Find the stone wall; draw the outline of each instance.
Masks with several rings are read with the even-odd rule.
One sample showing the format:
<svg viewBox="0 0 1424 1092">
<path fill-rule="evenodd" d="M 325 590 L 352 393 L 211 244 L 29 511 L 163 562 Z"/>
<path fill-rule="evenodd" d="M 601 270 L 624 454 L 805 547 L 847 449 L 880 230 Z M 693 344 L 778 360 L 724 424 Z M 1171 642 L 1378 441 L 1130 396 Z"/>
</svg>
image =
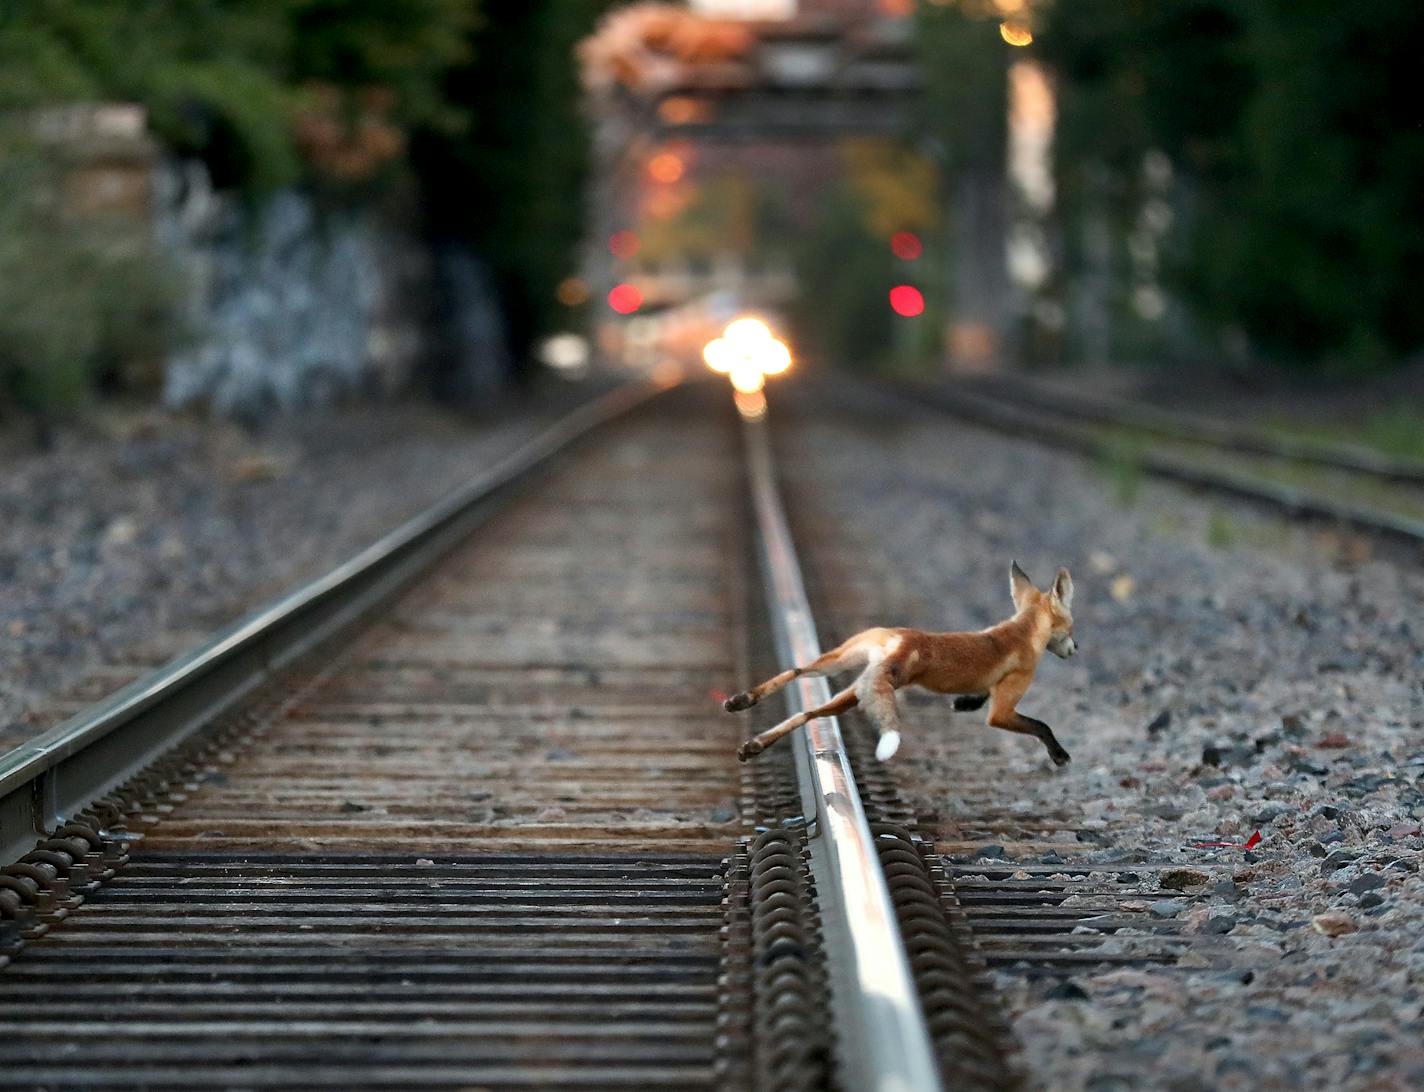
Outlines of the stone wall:
<svg viewBox="0 0 1424 1092">
<path fill-rule="evenodd" d="M 249 208 L 236 195 L 214 191 L 201 164 L 183 161 L 157 167 L 154 210 L 159 243 L 177 267 L 187 291 L 189 341 L 167 363 L 163 399 L 173 407 L 204 406 L 221 415 L 255 421 L 268 414 L 324 407 L 352 395 L 388 395 L 408 385 L 421 359 L 429 317 L 422 309 L 434 271 L 428 250 L 414 238 L 383 223 L 371 211 L 319 211 L 310 197 L 297 191 L 282 191 Z"/>
<path fill-rule="evenodd" d="M 153 235 L 160 256 L 175 272 L 186 335 L 159 366 L 136 370 L 121 361 L 119 372 L 144 390 L 157 379 L 165 403 L 174 408 L 197 408 L 254 423 L 271 414 L 315 410 L 352 397 L 388 397 L 417 384 L 446 400 L 476 404 L 489 401 L 509 382 L 513 369 L 503 312 L 487 265 L 464 244 L 453 242 L 433 246 L 412 229 L 417 210 L 393 200 L 352 207 L 328 207 L 298 188 L 252 200 L 214 187 L 202 162 L 169 158 L 147 132 L 146 112 L 138 105 L 99 103 L 58 107 L 37 113 L 33 129 L 62 165 L 62 200 L 80 230 L 91 216 L 131 222 Z"/>
</svg>

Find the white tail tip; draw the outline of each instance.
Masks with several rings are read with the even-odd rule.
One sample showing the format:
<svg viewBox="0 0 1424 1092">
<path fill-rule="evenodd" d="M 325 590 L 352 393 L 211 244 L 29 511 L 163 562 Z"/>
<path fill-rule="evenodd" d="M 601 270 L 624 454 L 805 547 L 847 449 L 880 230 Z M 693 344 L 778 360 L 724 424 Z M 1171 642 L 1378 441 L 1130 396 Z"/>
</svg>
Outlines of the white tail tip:
<svg viewBox="0 0 1424 1092">
<path fill-rule="evenodd" d="M 881 735 L 877 744 L 875 755 L 876 759 L 882 762 L 886 761 L 895 755 L 899 747 L 901 740 L 900 732 L 892 730 Z"/>
</svg>

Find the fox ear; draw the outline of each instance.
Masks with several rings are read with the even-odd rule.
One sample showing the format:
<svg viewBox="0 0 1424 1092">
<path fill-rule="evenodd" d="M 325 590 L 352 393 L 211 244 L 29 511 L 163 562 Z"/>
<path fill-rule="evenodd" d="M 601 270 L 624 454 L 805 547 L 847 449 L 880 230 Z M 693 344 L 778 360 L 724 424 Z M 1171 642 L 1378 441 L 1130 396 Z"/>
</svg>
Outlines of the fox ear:
<svg viewBox="0 0 1424 1092">
<path fill-rule="evenodd" d="M 1053 594 L 1058 598 L 1065 608 L 1071 609 L 1074 588 L 1072 578 L 1067 568 L 1059 568 L 1053 587 Z"/>
<path fill-rule="evenodd" d="M 1030 592 L 1036 590 L 1031 580 L 1015 560 L 1011 563 L 1010 578 L 1010 584 L 1011 596 L 1016 607 L 1021 607 L 1024 599 Z"/>
</svg>

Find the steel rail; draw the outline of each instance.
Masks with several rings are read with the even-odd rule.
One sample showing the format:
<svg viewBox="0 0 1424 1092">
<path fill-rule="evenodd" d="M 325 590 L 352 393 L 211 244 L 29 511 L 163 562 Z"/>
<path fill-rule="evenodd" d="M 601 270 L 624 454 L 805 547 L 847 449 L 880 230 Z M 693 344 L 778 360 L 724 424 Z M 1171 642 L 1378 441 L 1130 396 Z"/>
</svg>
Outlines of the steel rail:
<svg viewBox="0 0 1424 1092">
<path fill-rule="evenodd" d="M 792 738 L 816 895 L 828 954 L 827 968 L 843 1088 L 886 1092 L 927 1092 L 941 1088 L 939 1068 L 893 905 L 836 718 L 826 716 L 796 730 Z M 805 664 L 821 653 L 794 545 L 775 479 L 765 416 L 744 419 L 743 431 L 752 498 L 757 520 L 759 551 L 776 651 L 784 664 Z M 786 690 L 791 713 L 823 704 L 832 696 L 825 678 L 801 678 Z"/>
<path fill-rule="evenodd" d="M 1291 516 L 1317 519 L 1345 524 L 1363 532 L 1384 537 L 1417 549 L 1424 545 L 1424 520 L 1326 497 L 1309 490 L 1266 480 L 1259 476 L 1206 465 L 1163 452 L 1148 450 L 1134 456 L 1143 470 L 1156 476 L 1210 489 L 1280 510 Z M 877 387 L 883 395 L 899 403 L 940 410 L 982 426 L 1026 437 L 1091 456 L 1111 455 L 1114 449 L 1108 440 L 1094 435 L 1081 425 L 1048 419 L 1043 412 L 1032 412 L 999 397 L 923 385 L 901 389 Z"/>
<path fill-rule="evenodd" d="M 675 384 L 640 381 L 620 386 L 567 415 L 461 487 L 326 574 L 283 595 L 236 622 L 201 647 L 179 657 L 0 758 L 0 868 L 16 860 L 33 848 L 36 840 L 137 773 L 319 643 L 354 623 L 429 567 L 485 519 L 497 501 L 548 460 L 600 426 L 632 410 Z"/>
<path fill-rule="evenodd" d="M 1011 396 L 990 386 L 990 397 L 1008 397 L 1067 417 L 1140 430 L 1164 438 L 1212 446 L 1242 453 L 1280 458 L 1375 477 L 1385 481 L 1417 485 L 1424 484 L 1424 461 L 1396 458 L 1354 444 L 1286 435 L 1274 435 L 1197 414 L 1182 413 L 1127 399 L 1094 397 L 1057 391 L 1035 383 L 1018 381 Z"/>
</svg>

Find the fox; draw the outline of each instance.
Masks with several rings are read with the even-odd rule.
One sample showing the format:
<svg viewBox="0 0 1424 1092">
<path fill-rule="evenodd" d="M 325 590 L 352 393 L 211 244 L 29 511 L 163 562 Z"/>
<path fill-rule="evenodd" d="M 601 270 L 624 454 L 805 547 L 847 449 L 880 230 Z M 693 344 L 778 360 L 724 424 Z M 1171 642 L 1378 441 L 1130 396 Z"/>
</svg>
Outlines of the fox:
<svg viewBox="0 0 1424 1092">
<path fill-rule="evenodd" d="M 1077 652 L 1072 616 L 1073 580 L 1067 568 L 1060 568 L 1048 592 L 1040 591 L 1015 560 L 1010 565 L 1010 591 L 1015 613 L 1007 619 L 978 632 L 928 632 L 916 629 L 876 627 L 864 630 L 804 666 L 791 668 L 725 700 L 724 710 L 736 713 L 750 708 L 798 678 L 836 675 L 852 670 L 860 672 L 855 681 L 819 707 L 800 712 L 744 742 L 738 750 L 739 761 L 747 761 L 806 722 L 861 706 L 878 731 L 876 759 L 887 762 L 899 748 L 903 731 L 894 692 L 911 685 L 955 697 L 953 709 L 973 712 L 988 703 L 987 726 L 1038 738 L 1055 766 L 1062 767 L 1072 760 L 1047 723 L 1019 713 L 1016 706 L 1028 690 L 1045 649 L 1066 660 Z"/>
</svg>

